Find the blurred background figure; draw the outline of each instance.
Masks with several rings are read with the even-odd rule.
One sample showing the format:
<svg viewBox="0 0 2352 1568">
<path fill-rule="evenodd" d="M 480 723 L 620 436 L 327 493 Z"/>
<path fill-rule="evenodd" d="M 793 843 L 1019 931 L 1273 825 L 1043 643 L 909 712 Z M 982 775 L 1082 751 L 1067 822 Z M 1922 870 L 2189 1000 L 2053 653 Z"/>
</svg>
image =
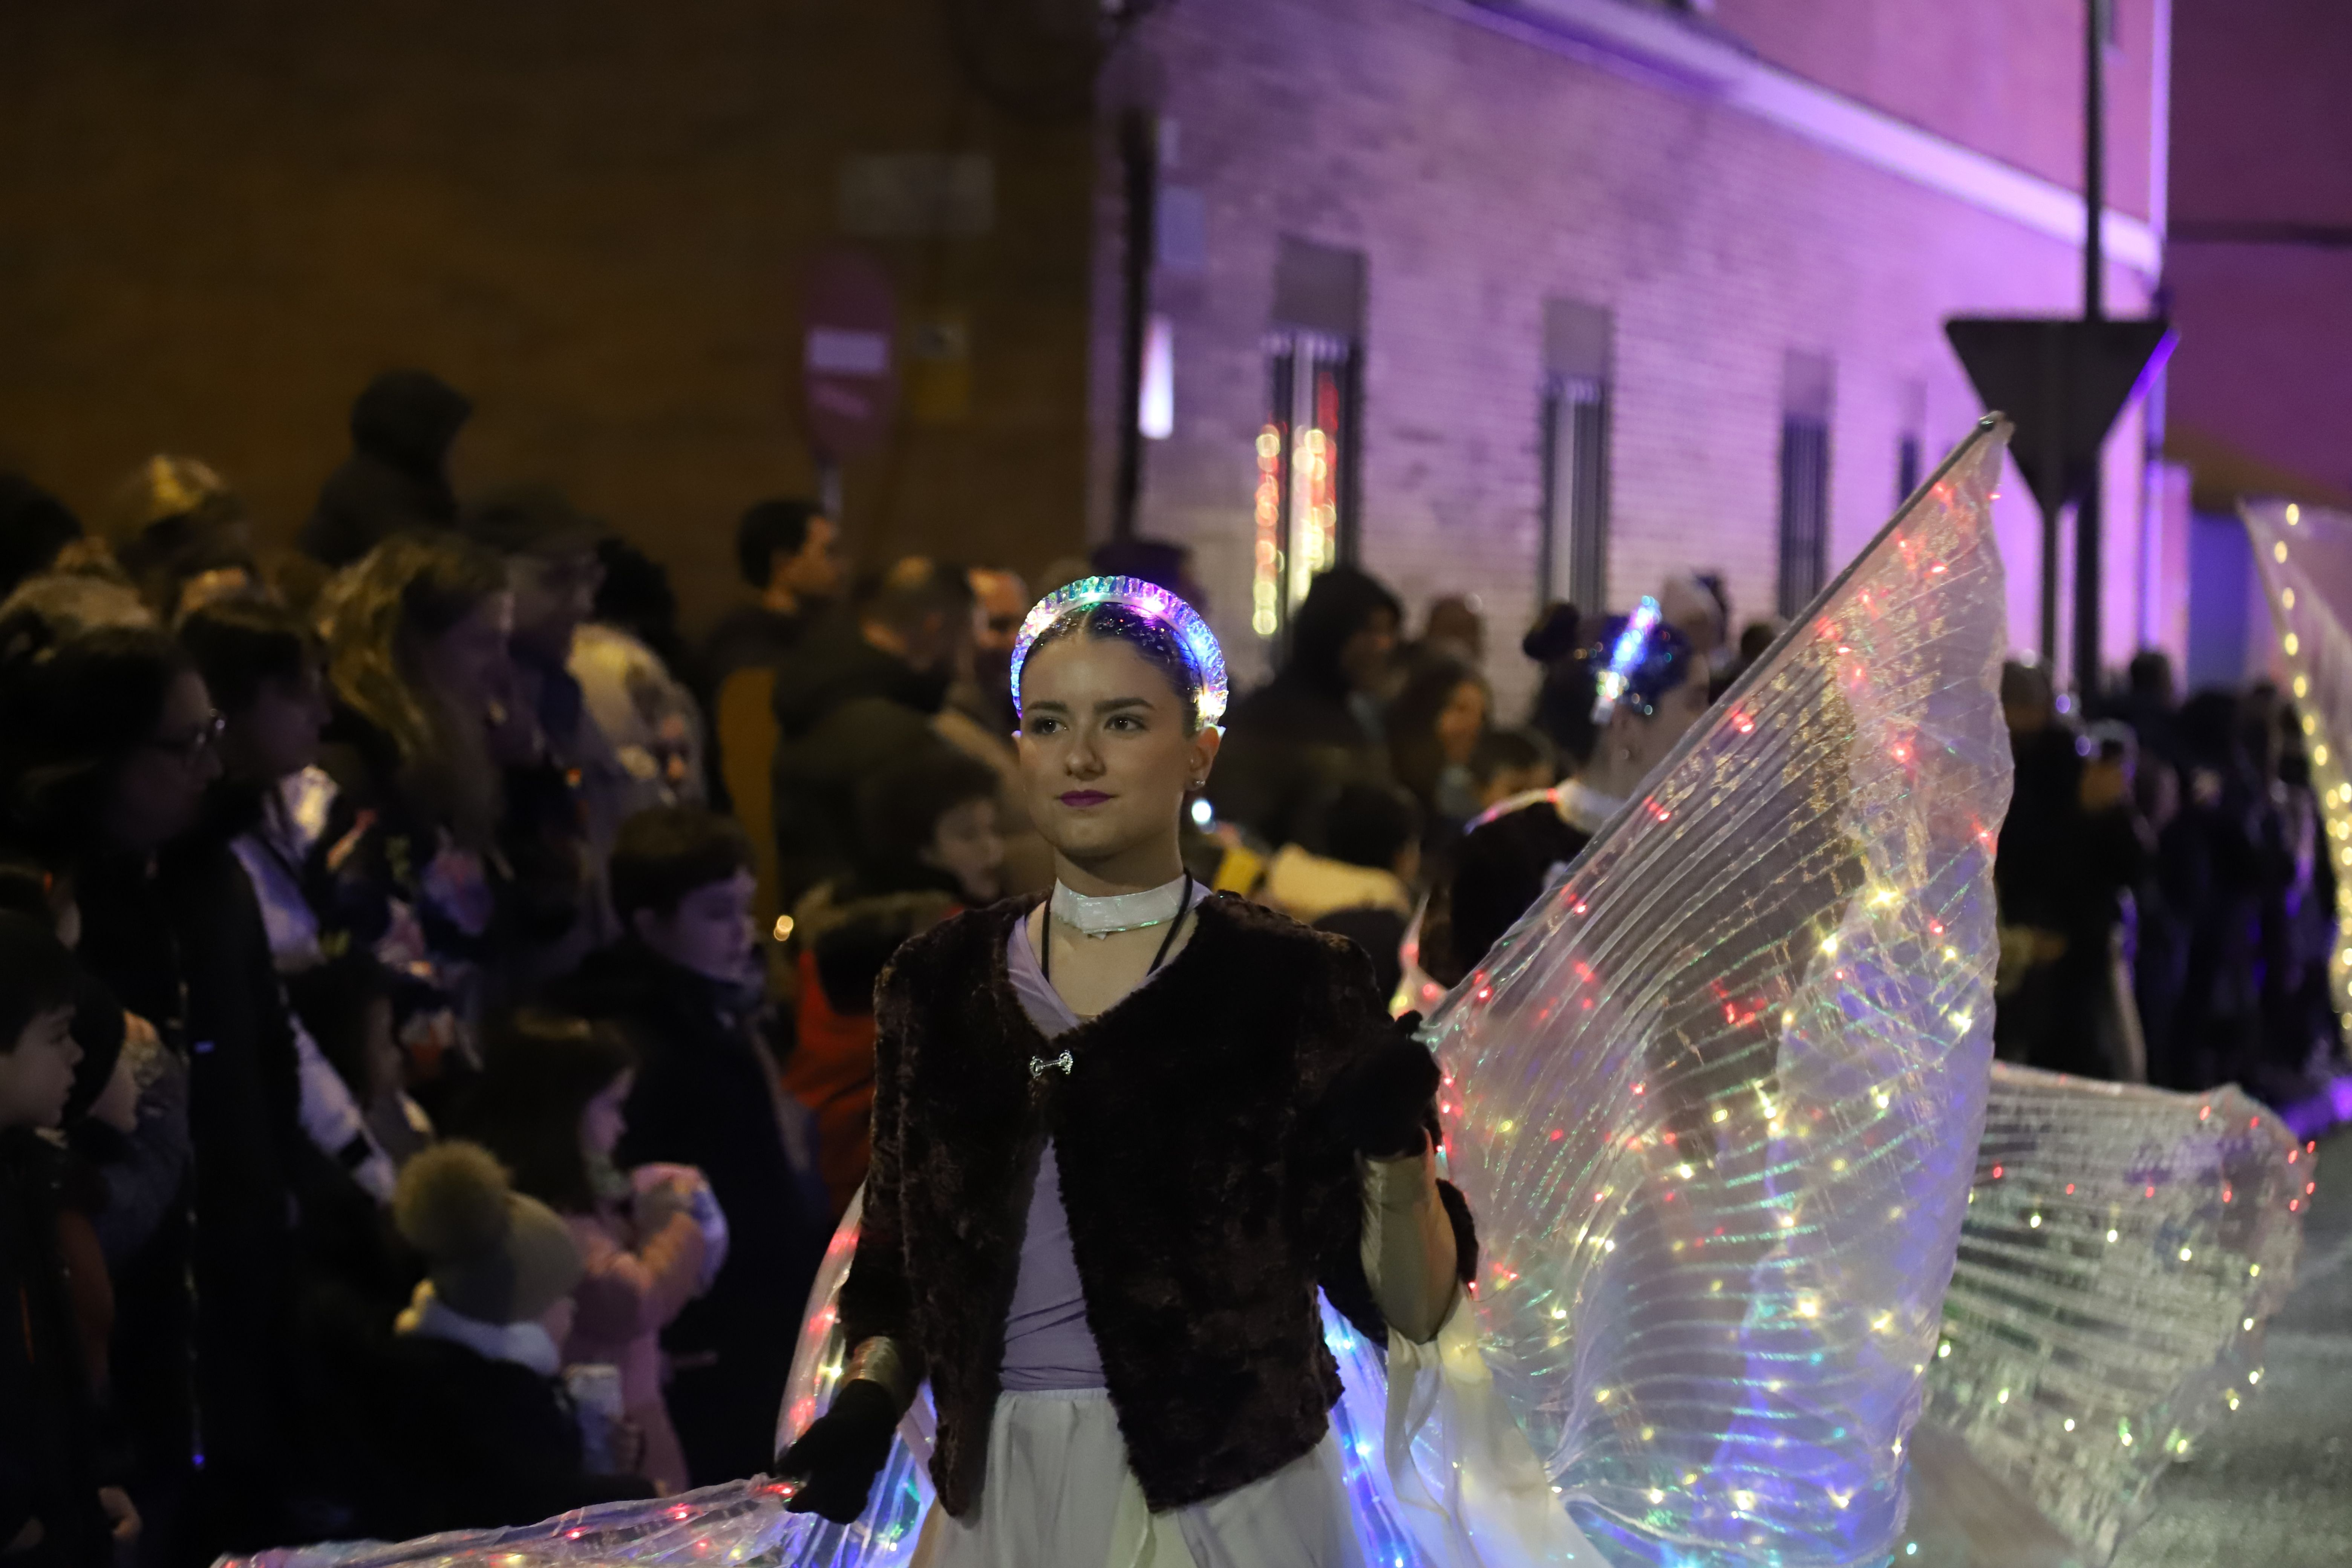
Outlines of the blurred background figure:
<svg viewBox="0 0 2352 1568">
<path fill-rule="evenodd" d="M 25 580 L 48 569 L 65 547 L 84 536 L 80 521 L 64 504 L 20 474 L 0 474 L 0 600 L 4 600 Z"/>
<path fill-rule="evenodd" d="M 724 1255 L 725 1225 L 701 1173 L 688 1166 L 651 1164 L 626 1169 L 615 1163 L 638 1067 L 636 1053 L 618 1031 L 551 1013 L 528 1009 L 509 1019 L 489 1044 L 487 1068 L 460 1130 L 496 1155 L 510 1173 L 516 1189 L 563 1216 L 580 1253 L 583 1274 L 572 1291 L 570 1331 L 560 1340 L 563 1365 L 613 1367 L 618 1373 L 621 1411 L 637 1462 L 605 1466 L 640 1476 L 667 1493 L 689 1487 L 686 1460 L 664 1399 L 660 1334 L 710 1282 Z"/>
<path fill-rule="evenodd" d="M 428 372 L 395 369 L 377 376 L 358 395 L 349 420 L 353 451 L 323 483 L 314 510 L 300 530 L 299 543 L 308 554 L 333 568 L 353 563 L 395 531 L 450 526 L 458 515 L 458 503 L 447 473 L 450 448 L 474 410 L 469 399 Z"/>
<path fill-rule="evenodd" d="M 761 500 L 746 510 L 736 527 L 735 553 L 741 580 L 755 592 L 756 599 L 730 612 L 713 627 L 699 663 L 714 694 L 737 668 L 772 667 L 796 648 L 813 619 L 842 596 L 846 582 L 838 526 L 812 501 L 792 498 Z"/>
<path fill-rule="evenodd" d="M 957 750 L 934 743 L 877 774 L 860 789 L 856 865 L 813 888 L 794 909 L 799 987 L 796 1047 L 784 1067 L 783 1084 L 817 1119 L 820 1165 L 835 1216 L 843 1212 L 866 1174 L 874 1082 L 875 987 L 883 969 L 900 944 L 961 909 L 982 907 L 1001 897 L 1005 850 L 997 816 L 1003 781 L 988 765 Z"/>
<path fill-rule="evenodd" d="M 146 460 L 119 485 L 104 515 L 104 539 L 113 557 L 159 621 L 168 626 L 202 604 L 257 594 L 262 581 L 252 552 L 251 522 L 244 504 L 214 468 L 196 458 L 160 454 Z"/>
<path fill-rule="evenodd" d="M 843 616 L 818 627 L 776 671 L 774 701 L 779 736 L 772 774 L 780 897 L 793 903 L 821 880 L 854 868 L 857 797 L 866 783 L 928 743 L 956 673 L 969 661 L 972 635 L 971 588 L 963 569 L 912 556 L 897 563 Z"/>
<path fill-rule="evenodd" d="M 1290 653 L 1271 682 L 1240 698 L 1229 715 L 1223 744 L 1206 792 L 1219 817 L 1254 835 L 1269 847 L 1298 840 L 1316 847 L 1312 810 L 1348 783 L 1388 783 L 1391 777 L 1380 701 L 1398 645 L 1402 616 L 1398 600 L 1380 581 L 1354 567 L 1339 566 L 1317 576 L 1293 620 Z"/>
<path fill-rule="evenodd" d="M 2137 744 L 2124 725 L 2101 725 L 2082 735 L 2060 717 L 2046 674 L 2037 667 L 2012 660 L 2002 672 L 2000 696 L 2016 763 L 2014 795 L 1997 853 L 1996 881 L 2002 931 L 1996 1042 L 2004 1056 L 2046 1068 L 2126 1081 L 2144 1078 L 2146 1069 L 2136 1006 L 2121 961 L 2124 919 L 2152 847 L 2130 796 Z"/>
</svg>

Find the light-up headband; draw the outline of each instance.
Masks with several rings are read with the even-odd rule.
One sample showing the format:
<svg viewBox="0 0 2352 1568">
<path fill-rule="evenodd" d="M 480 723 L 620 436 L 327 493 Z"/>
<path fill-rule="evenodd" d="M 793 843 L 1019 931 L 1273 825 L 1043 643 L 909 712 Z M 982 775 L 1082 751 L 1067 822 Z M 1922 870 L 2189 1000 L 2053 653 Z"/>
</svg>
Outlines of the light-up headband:
<svg viewBox="0 0 2352 1568">
<path fill-rule="evenodd" d="M 1036 639 L 1066 616 L 1108 603 L 1164 625 L 1171 632 L 1192 677 L 1196 719 L 1204 729 L 1218 726 L 1230 697 L 1221 646 L 1204 621 L 1182 598 L 1155 584 L 1129 576 L 1098 576 L 1081 579 L 1041 599 L 1025 616 L 1011 656 L 1011 693 L 1016 713 L 1020 711 L 1022 669 Z"/>
<path fill-rule="evenodd" d="M 1632 612 L 1611 648 L 1607 665 L 1596 682 L 1596 698 L 1590 716 L 1596 726 L 1607 723 L 1629 687 L 1632 674 L 1642 660 L 1644 646 L 1662 618 L 1662 608 L 1657 598 L 1645 595 Z"/>
</svg>

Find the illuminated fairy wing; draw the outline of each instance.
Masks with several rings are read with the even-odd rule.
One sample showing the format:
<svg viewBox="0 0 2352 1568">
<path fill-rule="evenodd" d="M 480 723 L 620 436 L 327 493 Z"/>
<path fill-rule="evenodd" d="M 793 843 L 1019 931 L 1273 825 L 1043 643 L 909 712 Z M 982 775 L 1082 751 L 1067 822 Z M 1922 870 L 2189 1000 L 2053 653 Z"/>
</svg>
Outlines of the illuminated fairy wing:
<svg viewBox="0 0 2352 1568">
<path fill-rule="evenodd" d="M 2336 873 L 2338 920 L 2345 931 L 2352 931 L 2352 763 L 2343 749 L 2352 743 L 2352 515 L 2278 501 L 2246 505 L 2242 513 L 2250 536 L 2293 696 L 2304 718 L 2314 790 L 2322 805 L 2323 847 Z M 2352 942 L 2340 942 L 2328 965 L 2334 1003 L 2338 1014 L 2352 1012 Z"/>
<path fill-rule="evenodd" d="M 2059 1530 L 2079 1562 L 2103 1563 L 2147 1510 L 2151 1483 L 2209 1427 L 2252 1398 L 2259 1383 L 2263 1324 L 2286 1296 L 2300 1247 L 2303 1212 L 2313 1188 L 2315 1156 L 2273 1117 L 2232 1088 L 2196 1096 L 2084 1080 L 2002 1065 L 1994 1068 L 1982 1142 L 1930 1381 L 1926 1422 L 1962 1440 L 1973 1463 Z M 1920 1542 L 1924 1561 L 1961 1561 L 1941 1550 L 1947 1538 L 1984 1533 L 1939 1487 L 1927 1487 L 1906 1534 Z M 1938 1468 L 1922 1442 L 1922 1468 Z"/>
<path fill-rule="evenodd" d="M 2010 753 L 1996 700 L 2006 602 L 1990 511 L 2007 431 L 1989 419 L 1653 774 L 1648 787 L 1445 1001 L 1426 1027 L 1445 1070 L 1448 1173 L 1466 1193 L 1485 1239 L 1478 1300 L 1488 1361 L 1579 1525 L 1614 1562 L 1829 1565 L 1884 1558 L 1903 1518 L 1903 1450 L 1936 1346 L 1983 1111 L 1997 947 L 1990 865 L 2010 789 Z"/>
</svg>

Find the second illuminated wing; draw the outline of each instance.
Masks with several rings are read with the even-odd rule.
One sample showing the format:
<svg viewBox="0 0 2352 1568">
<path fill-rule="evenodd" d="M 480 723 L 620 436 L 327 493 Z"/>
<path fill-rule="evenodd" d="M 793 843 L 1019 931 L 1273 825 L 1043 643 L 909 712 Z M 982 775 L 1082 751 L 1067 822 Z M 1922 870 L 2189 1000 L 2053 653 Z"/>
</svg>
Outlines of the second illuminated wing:
<svg viewBox="0 0 2352 1568">
<path fill-rule="evenodd" d="M 1472 1201 L 1486 1243 L 1478 1296 L 1489 1361 L 1579 1523 L 1615 1560 L 1663 1563 L 1848 1563 L 1891 1551 L 1903 1509 L 1904 1446 L 1935 1348 L 1984 1104 L 1996 945 L 1990 868 L 2010 784 L 2009 750 L 1996 700 L 2006 603 L 1990 511 L 2006 432 L 1989 419 L 1652 776 L 1649 786 L 1437 1011 L 1428 1031 L 1449 1077 L 1444 1106 L 1450 1173 Z"/>
</svg>

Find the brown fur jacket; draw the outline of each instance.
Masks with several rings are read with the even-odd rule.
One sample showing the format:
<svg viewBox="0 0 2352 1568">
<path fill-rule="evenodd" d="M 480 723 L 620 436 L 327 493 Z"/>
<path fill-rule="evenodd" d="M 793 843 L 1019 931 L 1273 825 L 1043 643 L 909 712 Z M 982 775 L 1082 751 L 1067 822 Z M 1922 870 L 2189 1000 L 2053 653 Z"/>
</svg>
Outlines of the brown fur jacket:
<svg viewBox="0 0 2352 1568">
<path fill-rule="evenodd" d="M 858 1250 L 839 1300 L 847 1343 L 887 1335 L 930 1382 L 940 1418 L 931 1479 L 949 1514 L 967 1518 L 979 1492 L 1031 1186 L 1045 1138 L 1055 1140 L 1074 1253 L 1131 1468 L 1155 1511 L 1205 1500 L 1265 1477 L 1320 1442 L 1341 1384 L 1318 1321 L 1317 1286 L 1380 1343 L 1386 1340 L 1359 1260 L 1362 1188 L 1354 1152 L 1328 1129 L 1322 1104 L 1338 1070 L 1388 1027 L 1367 960 L 1352 945 L 1228 896 L 1202 903 L 1193 937 L 1166 967 L 1118 1005 L 1045 1045 L 1014 995 L 1005 961 L 1011 927 L 1035 900 L 1010 900 L 952 919 L 904 946 L 880 983 L 873 1153 Z M 1467 1269 L 1475 1248 L 1457 1194 L 1446 1192 Z M 1072 1071 L 1030 1064 L 1068 1049 Z"/>
</svg>

